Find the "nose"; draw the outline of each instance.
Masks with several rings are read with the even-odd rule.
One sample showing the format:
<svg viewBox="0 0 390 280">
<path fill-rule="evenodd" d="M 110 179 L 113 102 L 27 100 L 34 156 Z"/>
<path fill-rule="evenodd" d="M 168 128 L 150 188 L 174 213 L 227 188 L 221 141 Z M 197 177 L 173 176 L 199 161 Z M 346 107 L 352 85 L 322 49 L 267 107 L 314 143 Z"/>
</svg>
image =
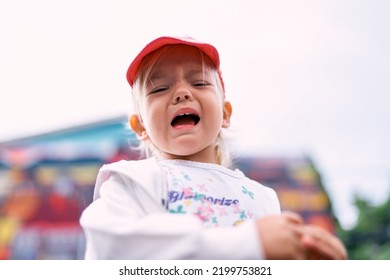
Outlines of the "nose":
<svg viewBox="0 0 390 280">
<path fill-rule="evenodd" d="M 173 99 L 173 103 L 176 104 L 187 101 L 193 101 L 193 96 L 189 88 L 185 85 L 179 85 L 174 92 Z"/>
</svg>

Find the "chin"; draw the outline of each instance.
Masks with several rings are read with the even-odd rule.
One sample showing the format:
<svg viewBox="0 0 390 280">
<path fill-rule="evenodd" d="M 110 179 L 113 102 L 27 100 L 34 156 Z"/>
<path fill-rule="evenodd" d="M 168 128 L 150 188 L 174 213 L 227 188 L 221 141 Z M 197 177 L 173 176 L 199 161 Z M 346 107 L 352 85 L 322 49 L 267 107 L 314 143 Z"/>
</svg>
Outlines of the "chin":
<svg viewBox="0 0 390 280">
<path fill-rule="evenodd" d="M 169 154 L 173 156 L 173 157 L 184 158 L 189 158 L 197 155 L 203 150 L 201 149 L 194 149 L 193 145 L 189 145 L 186 147 L 181 148 L 183 149 L 175 149 L 172 151 L 166 152 Z M 192 148 L 189 148 L 190 147 Z"/>
<path fill-rule="evenodd" d="M 191 157 L 196 155 L 200 152 L 198 151 L 193 151 L 184 150 L 180 151 L 177 151 L 174 153 L 173 154 L 179 157 Z"/>
</svg>

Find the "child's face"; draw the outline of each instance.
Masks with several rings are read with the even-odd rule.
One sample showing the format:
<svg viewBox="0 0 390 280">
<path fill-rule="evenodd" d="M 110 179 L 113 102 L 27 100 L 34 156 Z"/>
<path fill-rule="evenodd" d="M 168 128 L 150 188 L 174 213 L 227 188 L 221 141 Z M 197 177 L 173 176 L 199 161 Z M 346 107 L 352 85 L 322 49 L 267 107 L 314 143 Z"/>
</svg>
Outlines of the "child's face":
<svg viewBox="0 0 390 280">
<path fill-rule="evenodd" d="M 163 158 L 173 159 L 184 159 L 205 162 L 216 163 L 215 146 L 217 137 L 222 127 L 228 127 L 231 111 L 230 103 L 224 101 L 223 94 L 219 92 L 215 84 L 214 76 L 202 67 L 202 58 L 197 48 L 181 45 L 177 45 L 172 49 L 161 59 L 151 74 L 146 87 L 146 92 L 140 105 L 141 117 L 132 116 L 131 121 L 132 127 L 142 140 L 150 140 L 159 150 Z M 203 63 L 210 63 L 205 55 Z"/>
</svg>

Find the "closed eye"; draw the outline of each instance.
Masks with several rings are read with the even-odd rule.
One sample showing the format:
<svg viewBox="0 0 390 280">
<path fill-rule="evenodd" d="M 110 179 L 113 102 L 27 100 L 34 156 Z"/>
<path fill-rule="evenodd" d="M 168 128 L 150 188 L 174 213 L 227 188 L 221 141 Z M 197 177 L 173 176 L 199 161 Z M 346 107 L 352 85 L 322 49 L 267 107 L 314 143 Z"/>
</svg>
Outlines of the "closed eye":
<svg viewBox="0 0 390 280">
<path fill-rule="evenodd" d="M 155 88 L 154 88 L 148 93 L 150 94 L 162 92 L 168 89 L 168 86 L 160 86 Z"/>
<path fill-rule="evenodd" d="M 210 85 L 207 81 L 197 81 L 192 84 L 192 85 L 196 87 L 202 87 Z"/>
</svg>

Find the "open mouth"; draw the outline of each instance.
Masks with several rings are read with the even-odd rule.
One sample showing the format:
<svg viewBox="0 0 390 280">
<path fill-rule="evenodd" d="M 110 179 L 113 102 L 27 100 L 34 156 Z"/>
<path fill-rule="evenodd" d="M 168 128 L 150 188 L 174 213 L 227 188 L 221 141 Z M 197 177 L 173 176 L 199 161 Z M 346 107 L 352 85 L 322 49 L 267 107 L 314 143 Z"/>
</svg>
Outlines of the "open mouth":
<svg viewBox="0 0 390 280">
<path fill-rule="evenodd" d="M 198 115 L 191 113 L 183 113 L 185 114 L 180 114 L 175 117 L 174 118 L 171 123 L 171 125 L 175 128 L 182 126 L 194 126 L 198 124 L 200 120 L 200 118 Z"/>
</svg>

